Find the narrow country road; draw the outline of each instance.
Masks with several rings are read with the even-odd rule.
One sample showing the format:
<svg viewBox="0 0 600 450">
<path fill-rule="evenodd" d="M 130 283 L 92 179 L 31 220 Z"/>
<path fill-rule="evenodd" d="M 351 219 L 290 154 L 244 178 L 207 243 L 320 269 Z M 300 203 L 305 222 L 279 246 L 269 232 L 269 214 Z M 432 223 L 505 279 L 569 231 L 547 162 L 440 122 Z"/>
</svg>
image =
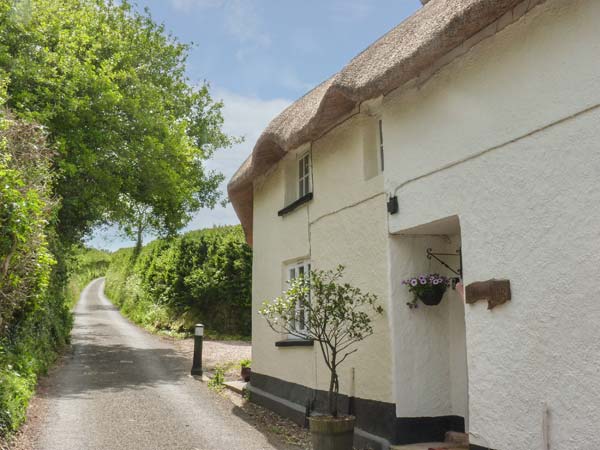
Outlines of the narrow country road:
<svg viewBox="0 0 600 450">
<path fill-rule="evenodd" d="M 75 311 L 75 324 L 72 337 L 73 353 L 55 375 L 48 392 L 48 413 L 37 443 L 37 450 L 230 450 L 275 449 L 282 448 L 251 426 L 233 404 L 212 392 L 202 383 L 188 376 L 191 362 L 173 350 L 169 342 L 144 332 L 124 319 L 103 294 L 104 281 L 99 279 L 92 282 L 84 291 Z"/>
</svg>

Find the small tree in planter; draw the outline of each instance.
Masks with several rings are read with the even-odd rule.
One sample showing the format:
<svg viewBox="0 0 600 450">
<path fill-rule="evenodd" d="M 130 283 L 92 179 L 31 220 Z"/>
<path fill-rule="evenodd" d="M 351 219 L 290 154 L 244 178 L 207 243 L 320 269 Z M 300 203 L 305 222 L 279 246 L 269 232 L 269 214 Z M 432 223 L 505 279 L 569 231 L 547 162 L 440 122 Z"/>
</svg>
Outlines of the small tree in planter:
<svg viewBox="0 0 600 450">
<path fill-rule="evenodd" d="M 373 334 L 371 313 L 382 314 L 384 309 L 376 304 L 377 297 L 341 281 L 344 267 L 339 265 L 336 270 L 324 271 L 311 271 L 309 276 L 293 279 L 284 295 L 264 304 L 260 312 L 274 331 L 287 333 L 302 339 L 310 339 L 318 342 L 326 365 L 330 373 L 330 379 L 328 395 L 328 408 L 329 416 L 310 417 L 310 426 L 315 450 L 328 449 L 351 449 L 353 440 L 354 417 L 350 416 L 339 417 L 338 412 L 339 380 L 338 367 L 352 354 L 358 350 L 354 345 Z M 302 331 L 298 331 L 297 323 L 303 323 Z"/>
</svg>

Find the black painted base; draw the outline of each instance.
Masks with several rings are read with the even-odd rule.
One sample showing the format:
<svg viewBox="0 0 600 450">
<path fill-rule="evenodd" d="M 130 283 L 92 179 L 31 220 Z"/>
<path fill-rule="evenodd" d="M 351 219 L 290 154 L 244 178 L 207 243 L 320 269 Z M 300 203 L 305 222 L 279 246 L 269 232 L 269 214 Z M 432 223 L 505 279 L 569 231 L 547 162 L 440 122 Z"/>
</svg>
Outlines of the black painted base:
<svg viewBox="0 0 600 450">
<path fill-rule="evenodd" d="M 469 450 L 495 450 L 490 448 L 480 446 L 478 445 L 472 444 L 469 446 Z"/>
<path fill-rule="evenodd" d="M 383 448 L 388 444 L 410 444 L 414 443 L 444 441 L 446 431 L 464 432 L 464 418 L 457 416 L 402 418 L 395 417 L 395 404 L 340 395 L 338 407 L 341 414 L 351 414 L 356 416 L 355 445 L 359 448 L 370 447 L 376 450 Z M 313 389 L 266 375 L 253 372 L 251 382 L 251 400 L 280 414 L 289 418 L 301 426 L 307 426 L 306 416 L 310 411 L 325 412 L 327 405 L 327 392 Z"/>
</svg>

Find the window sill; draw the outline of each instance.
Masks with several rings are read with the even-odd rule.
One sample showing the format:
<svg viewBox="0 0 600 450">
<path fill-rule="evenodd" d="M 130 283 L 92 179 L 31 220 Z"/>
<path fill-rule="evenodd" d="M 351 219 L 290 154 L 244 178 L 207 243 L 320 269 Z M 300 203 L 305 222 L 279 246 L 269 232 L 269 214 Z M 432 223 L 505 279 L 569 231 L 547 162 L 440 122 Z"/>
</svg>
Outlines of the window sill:
<svg viewBox="0 0 600 450">
<path fill-rule="evenodd" d="M 287 340 L 283 340 L 275 342 L 275 346 L 278 347 L 310 347 L 314 346 L 314 341 L 311 339 L 289 339 Z"/>
<path fill-rule="evenodd" d="M 313 199 L 313 193 L 311 192 L 301 197 L 279 211 L 278 212 L 278 216 L 283 216 L 293 211 L 297 208 L 303 204 L 308 202 Z"/>
</svg>

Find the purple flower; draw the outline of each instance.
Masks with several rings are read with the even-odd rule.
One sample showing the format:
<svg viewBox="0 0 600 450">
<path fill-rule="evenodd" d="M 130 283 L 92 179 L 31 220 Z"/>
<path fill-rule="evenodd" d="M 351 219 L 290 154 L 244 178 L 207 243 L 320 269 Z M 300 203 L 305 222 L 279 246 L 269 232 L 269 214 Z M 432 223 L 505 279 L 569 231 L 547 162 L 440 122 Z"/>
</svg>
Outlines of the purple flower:
<svg viewBox="0 0 600 450">
<path fill-rule="evenodd" d="M 433 285 L 437 285 L 441 282 L 440 281 L 439 279 L 435 279 L 432 281 Z"/>
<path fill-rule="evenodd" d="M 416 278 L 414 278 L 410 280 L 411 287 L 412 285 L 413 287 L 417 286 L 418 282 Z"/>
</svg>

